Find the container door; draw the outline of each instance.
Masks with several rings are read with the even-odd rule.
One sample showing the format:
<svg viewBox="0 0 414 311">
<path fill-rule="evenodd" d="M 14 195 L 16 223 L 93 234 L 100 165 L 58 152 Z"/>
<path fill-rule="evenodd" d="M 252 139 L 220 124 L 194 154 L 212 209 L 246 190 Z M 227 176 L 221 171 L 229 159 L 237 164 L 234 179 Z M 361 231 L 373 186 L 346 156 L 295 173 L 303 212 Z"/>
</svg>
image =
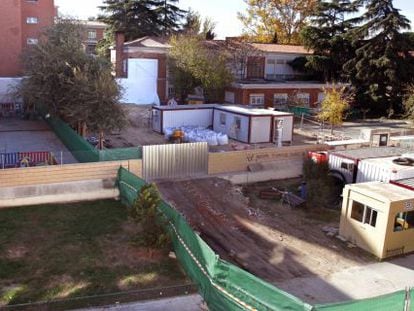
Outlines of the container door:
<svg viewBox="0 0 414 311">
<path fill-rule="evenodd" d="M 387 146 L 388 144 L 388 134 L 380 134 L 379 141 L 379 145 L 380 147 Z"/>
<path fill-rule="evenodd" d="M 282 147 L 283 133 L 283 124 L 284 120 L 275 118 L 273 127 L 274 131 L 273 135 L 274 139 L 274 143 L 275 143 L 277 147 Z"/>
</svg>

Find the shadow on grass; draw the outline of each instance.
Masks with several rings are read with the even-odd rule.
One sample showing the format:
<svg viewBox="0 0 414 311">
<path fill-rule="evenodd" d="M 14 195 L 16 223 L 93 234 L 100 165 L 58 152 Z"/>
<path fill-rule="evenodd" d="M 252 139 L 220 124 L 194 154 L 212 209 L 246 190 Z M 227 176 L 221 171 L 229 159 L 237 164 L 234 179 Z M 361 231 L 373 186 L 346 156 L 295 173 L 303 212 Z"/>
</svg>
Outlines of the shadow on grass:
<svg viewBox="0 0 414 311">
<path fill-rule="evenodd" d="M 93 202 L 62 205 L 47 205 L 0 210 L 0 306 L 57 299 L 106 294 L 116 292 L 175 285 L 188 284 L 188 281 L 182 272 L 176 260 L 168 258 L 165 252 L 151 258 L 146 250 L 134 246 L 132 242 L 139 234 L 139 227 L 128 220 L 128 211 L 121 203 L 109 200 Z"/>
</svg>

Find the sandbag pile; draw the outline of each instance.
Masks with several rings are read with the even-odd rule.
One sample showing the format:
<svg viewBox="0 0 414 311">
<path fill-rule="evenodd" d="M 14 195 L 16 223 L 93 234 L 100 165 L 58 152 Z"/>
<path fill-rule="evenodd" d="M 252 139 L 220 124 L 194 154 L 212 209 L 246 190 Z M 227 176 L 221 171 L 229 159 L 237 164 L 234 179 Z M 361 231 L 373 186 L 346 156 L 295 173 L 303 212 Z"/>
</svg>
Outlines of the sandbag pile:
<svg viewBox="0 0 414 311">
<path fill-rule="evenodd" d="M 229 143 L 229 139 L 227 135 L 222 133 L 218 133 L 209 129 L 197 126 L 184 126 L 180 127 L 165 128 L 164 131 L 165 137 L 168 141 L 176 129 L 178 129 L 184 132 L 184 142 L 207 142 L 208 146 L 226 145 Z"/>
</svg>

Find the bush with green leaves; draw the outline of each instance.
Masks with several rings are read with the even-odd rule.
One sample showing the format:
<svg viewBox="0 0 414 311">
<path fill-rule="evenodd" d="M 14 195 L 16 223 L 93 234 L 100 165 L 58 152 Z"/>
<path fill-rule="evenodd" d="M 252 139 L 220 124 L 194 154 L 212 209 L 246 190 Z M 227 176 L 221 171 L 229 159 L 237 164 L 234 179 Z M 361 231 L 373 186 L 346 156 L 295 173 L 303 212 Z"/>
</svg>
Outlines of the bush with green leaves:
<svg viewBox="0 0 414 311">
<path fill-rule="evenodd" d="M 339 193 L 342 187 L 338 183 L 336 179 L 329 174 L 330 170 L 327 162 L 319 163 L 314 162 L 312 159 L 305 159 L 303 166 L 303 176 L 306 182 L 307 188 L 307 206 L 314 208 L 336 208 L 340 200 Z"/>
<path fill-rule="evenodd" d="M 31 110 L 40 104 L 46 109 L 51 116 L 60 118 L 72 125 L 85 124 L 90 132 L 97 133 L 102 137 L 104 133 L 120 129 L 127 123 L 125 115 L 119 102 L 121 95 L 121 90 L 111 73 L 112 69 L 110 62 L 104 59 L 86 54 L 83 44 L 83 26 L 76 20 L 61 19 L 56 21 L 54 25 L 44 30 L 37 45 L 31 46 L 23 53 L 22 57 L 24 68 L 24 78 L 16 91 L 16 96 L 23 98 L 25 109 Z"/>
<path fill-rule="evenodd" d="M 158 189 L 155 184 L 147 184 L 142 187 L 138 194 L 131 212 L 131 217 L 142 226 L 141 238 L 140 240 L 143 247 L 163 249 L 169 245 L 170 239 L 168 234 L 165 229 L 166 221 L 162 213 L 160 212 L 159 207 L 161 200 Z"/>
</svg>

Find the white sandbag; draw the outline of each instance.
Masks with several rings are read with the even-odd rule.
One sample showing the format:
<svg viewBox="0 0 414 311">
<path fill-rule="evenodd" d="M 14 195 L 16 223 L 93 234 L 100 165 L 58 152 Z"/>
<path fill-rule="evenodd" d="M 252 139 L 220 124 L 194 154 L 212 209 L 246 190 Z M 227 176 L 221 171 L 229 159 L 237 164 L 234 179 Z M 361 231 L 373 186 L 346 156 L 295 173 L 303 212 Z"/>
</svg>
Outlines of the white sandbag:
<svg viewBox="0 0 414 311">
<path fill-rule="evenodd" d="M 221 134 L 221 133 L 217 135 L 217 138 L 218 144 L 222 146 L 223 145 L 228 145 L 229 141 L 228 136 L 225 134 Z"/>
<path fill-rule="evenodd" d="M 174 131 L 174 128 L 165 128 L 164 131 L 164 136 L 166 140 L 169 140 Z"/>
<path fill-rule="evenodd" d="M 217 137 L 216 135 L 212 135 L 208 137 L 207 138 L 207 142 L 209 146 L 217 146 L 218 144 Z"/>
</svg>

